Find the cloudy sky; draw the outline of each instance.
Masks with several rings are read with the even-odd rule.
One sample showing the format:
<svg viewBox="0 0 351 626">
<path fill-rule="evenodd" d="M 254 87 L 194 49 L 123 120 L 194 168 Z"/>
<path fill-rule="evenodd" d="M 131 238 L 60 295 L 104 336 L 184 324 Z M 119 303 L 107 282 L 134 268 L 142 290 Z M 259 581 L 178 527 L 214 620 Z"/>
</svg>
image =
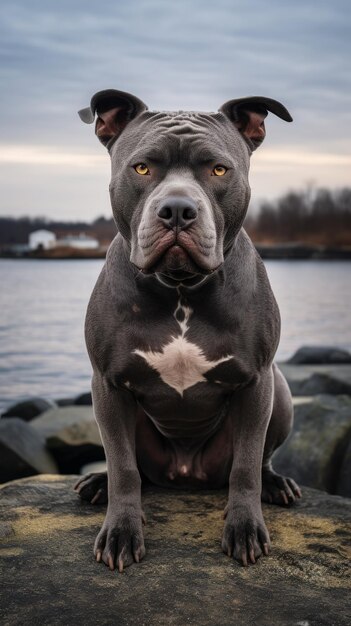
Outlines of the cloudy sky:
<svg viewBox="0 0 351 626">
<path fill-rule="evenodd" d="M 0 215 L 42 215 L 56 219 L 89 219 L 110 214 L 108 191 L 109 171 L 108 155 L 93 135 L 93 127 L 81 123 L 75 111 L 89 104 L 90 98 L 99 89 L 114 88 L 134 93 L 153 109 L 216 110 L 226 100 L 247 95 L 264 95 L 278 99 L 290 110 L 295 123 L 287 124 L 271 115 L 266 124 L 267 136 L 264 144 L 253 156 L 251 174 L 254 204 L 264 197 L 274 197 L 290 188 L 300 188 L 311 183 L 335 188 L 351 184 L 351 173 L 350 0 L 297 0 L 285 3 L 280 0 L 104 0 L 2 0 L 0 33 L 1 63 L 0 203 Z"/>
</svg>

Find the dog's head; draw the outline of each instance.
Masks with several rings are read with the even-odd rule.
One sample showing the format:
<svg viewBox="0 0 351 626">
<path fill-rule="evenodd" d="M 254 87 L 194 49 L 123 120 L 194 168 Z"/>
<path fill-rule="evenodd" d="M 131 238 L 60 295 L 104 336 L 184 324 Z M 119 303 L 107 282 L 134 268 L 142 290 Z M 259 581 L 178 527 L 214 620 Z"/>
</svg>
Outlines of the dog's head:
<svg viewBox="0 0 351 626">
<path fill-rule="evenodd" d="M 121 91 L 105 90 L 94 95 L 88 108 L 79 111 L 80 118 L 87 123 L 93 123 L 96 117 L 95 133 L 110 153 L 112 165 L 110 192 L 113 213 L 119 231 L 128 244 L 131 262 L 144 273 L 154 273 L 164 282 L 171 285 L 181 282 L 191 285 L 202 281 L 204 277 L 219 268 L 241 227 L 246 214 L 250 196 L 248 177 L 250 155 L 262 142 L 265 136 L 264 120 L 269 111 L 286 121 L 292 121 L 290 114 L 281 103 L 268 98 L 258 96 L 227 101 L 216 113 L 190 112 L 150 112 L 144 103 L 136 97 Z"/>
</svg>

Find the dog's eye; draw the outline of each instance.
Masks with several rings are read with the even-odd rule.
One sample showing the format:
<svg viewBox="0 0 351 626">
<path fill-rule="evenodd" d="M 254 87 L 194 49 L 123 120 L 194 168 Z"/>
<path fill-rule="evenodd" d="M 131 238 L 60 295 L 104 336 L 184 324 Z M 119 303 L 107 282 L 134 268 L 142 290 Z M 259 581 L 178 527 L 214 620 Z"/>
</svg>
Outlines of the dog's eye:
<svg viewBox="0 0 351 626">
<path fill-rule="evenodd" d="M 137 173 L 141 175 L 146 175 L 150 174 L 150 171 L 148 167 L 143 163 L 140 163 L 136 165 L 135 164 L 134 168 Z"/>
<path fill-rule="evenodd" d="M 216 165 L 212 171 L 212 175 L 219 176 L 223 176 L 227 172 L 227 168 L 226 167 L 221 165 Z"/>
</svg>

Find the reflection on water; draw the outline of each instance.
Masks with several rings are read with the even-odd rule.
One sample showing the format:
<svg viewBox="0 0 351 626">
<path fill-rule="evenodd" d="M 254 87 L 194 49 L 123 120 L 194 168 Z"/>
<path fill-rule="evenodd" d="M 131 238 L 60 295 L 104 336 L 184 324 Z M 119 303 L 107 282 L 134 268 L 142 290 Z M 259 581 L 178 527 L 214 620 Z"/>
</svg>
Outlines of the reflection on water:
<svg viewBox="0 0 351 626">
<path fill-rule="evenodd" d="M 54 398 L 74 396 L 89 389 L 91 370 L 85 348 L 83 330 L 85 310 L 91 291 L 103 264 L 101 260 L 67 261 L 5 260 L 0 260 L 1 301 L 0 334 L 0 407 L 4 407 L 19 397 L 38 395 Z M 351 306 L 350 272 L 351 264 L 347 262 L 279 261 L 268 261 L 266 267 L 280 308 L 282 319 L 282 336 L 277 358 L 281 360 L 287 358 L 302 344 L 330 344 L 351 349 L 351 330 L 349 321 Z"/>
</svg>

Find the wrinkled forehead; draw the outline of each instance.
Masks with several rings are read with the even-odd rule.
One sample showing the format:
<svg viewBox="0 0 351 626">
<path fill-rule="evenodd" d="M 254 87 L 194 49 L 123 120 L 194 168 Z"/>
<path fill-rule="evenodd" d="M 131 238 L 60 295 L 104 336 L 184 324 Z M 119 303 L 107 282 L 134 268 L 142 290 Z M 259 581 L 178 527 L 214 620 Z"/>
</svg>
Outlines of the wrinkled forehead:
<svg viewBox="0 0 351 626">
<path fill-rule="evenodd" d="M 235 154 L 235 142 L 240 146 L 244 143 L 238 132 L 222 113 L 212 113 L 183 111 L 173 112 L 159 112 L 145 111 L 128 126 L 116 143 L 124 144 L 130 156 L 143 154 L 147 157 L 156 161 L 177 160 L 182 162 L 191 160 L 208 161 L 222 157 L 229 158 Z"/>
</svg>

